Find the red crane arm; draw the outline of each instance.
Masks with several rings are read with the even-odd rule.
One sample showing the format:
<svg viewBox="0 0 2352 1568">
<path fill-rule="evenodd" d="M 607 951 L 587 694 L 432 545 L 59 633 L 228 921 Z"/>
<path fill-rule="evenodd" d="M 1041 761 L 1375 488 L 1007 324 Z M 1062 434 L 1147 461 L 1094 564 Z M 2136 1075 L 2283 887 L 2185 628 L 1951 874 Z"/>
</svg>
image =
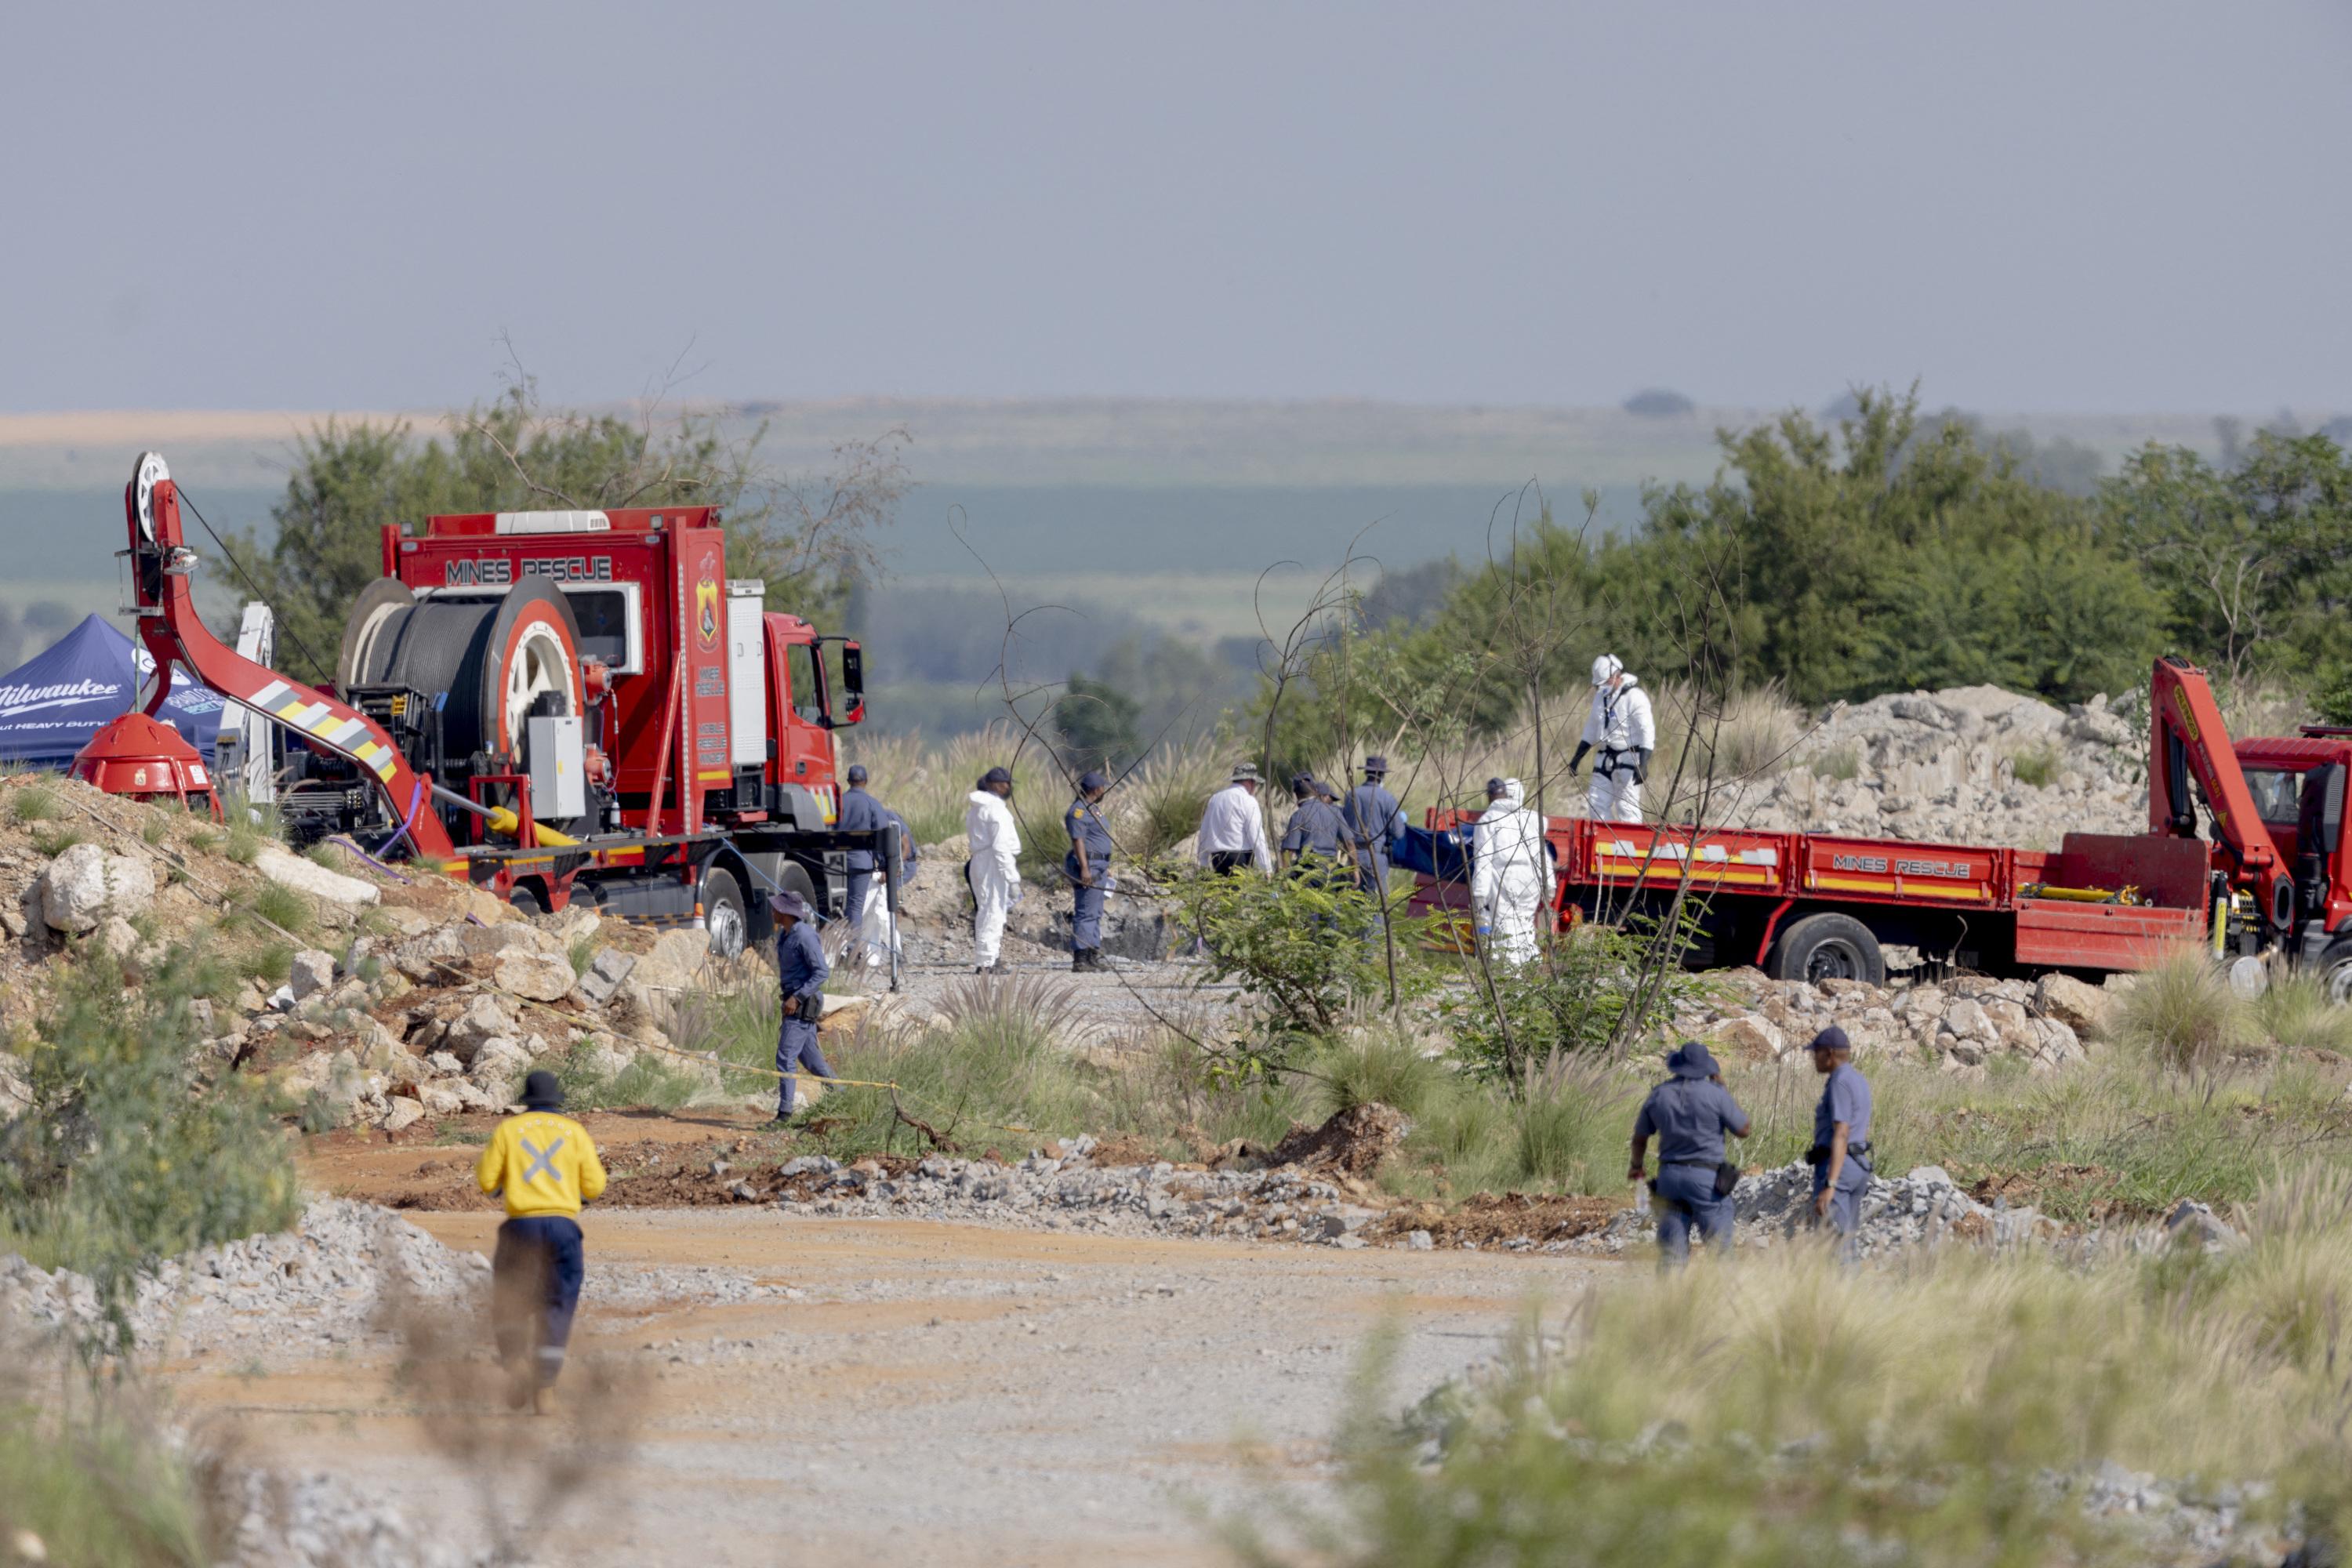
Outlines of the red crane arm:
<svg viewBox="0 0 2352 1568">
<path fill-rule="evenodd" d="M 2156 660 L 2151 681 L 2151 747 L 2148 780 L 2150 832 L 2189 837 L 2199 836 L 2192 784 L 2203 794 L 2218 840 L 2236 860 L 2234 880 L 2254 890 L 2273 924 L 2283 928 L 2293 921 L 2293 880 L 2256 807 L 2206 673 L 2184 660 L 2168 655 Z"/>
<path fill-rule="evenodd" d="M 184 541 L 176 489 L 160 455 L 142 454 L 125 496 L 140 634 L 157 664 L 157 685 L 145 710 L 153 715 L 170 694 L 174 661 L 184 663 L 205 685 L 299 735 L 305 742 L 349 759 L 376 780 L 422 859 L 455 860 L 457 851 L 433 806 L 430 779 L 415 772 L 376 723 L 338 700 L 244 658 L 215 638 L 194 608 L 189 574 L 196 557 Z"/>
</svg>

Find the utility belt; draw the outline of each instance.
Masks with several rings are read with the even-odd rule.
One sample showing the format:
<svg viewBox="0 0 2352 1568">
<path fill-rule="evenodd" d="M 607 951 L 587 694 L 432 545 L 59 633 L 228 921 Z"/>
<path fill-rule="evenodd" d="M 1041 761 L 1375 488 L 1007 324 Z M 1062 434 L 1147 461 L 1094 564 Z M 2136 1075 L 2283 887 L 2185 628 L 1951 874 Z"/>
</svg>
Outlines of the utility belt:
<svg viewBox="0 0 2352 1568">
<path fill-rule="evenodd" d="M 1600 752 L 1594 770 L 1599 775 L 1613 775 L 1627 759 L 1634 759 L 1637 765 L 1639 752 L 1637 749 L 1618 749 L 1603 748 Z"/>
<path fill-rule="evenodd" d="M 1696 1160 L 1661 1160 L 1661 1167 L 1678 1165 L 1713 1170 L 1715 1175 L 1714 1185 L 1715 1195 L 1719 1198 L 1728 1196 L 1735 1190 L 1741 1174 L 1740 1166 L 1727 1160 L 1717 1161 Z M 1654 1178 L 1648 1184 L 1654 1195 L 1657 1184 Z"/>
<path fill-rule="evenodd" d="M 1817 1167 L 1826 1164 L 1830 1152 L 1829 1145 L 1816 1144 L 1809 1149 L 1804 1157 L 1806 1163 Z M 1849 1144 L 1846 1151 L 1849 1158 L 1867 1163 L 1873 1152 L 1873 1144 L 1867 1142 Z"/>
</svg>

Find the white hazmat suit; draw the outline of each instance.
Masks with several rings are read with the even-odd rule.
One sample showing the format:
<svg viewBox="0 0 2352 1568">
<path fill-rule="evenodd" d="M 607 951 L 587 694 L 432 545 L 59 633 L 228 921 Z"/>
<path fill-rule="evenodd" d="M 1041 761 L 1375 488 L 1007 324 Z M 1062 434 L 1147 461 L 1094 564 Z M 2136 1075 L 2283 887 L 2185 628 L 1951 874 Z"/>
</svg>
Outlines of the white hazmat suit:
<svg viewBox="0 0 2352 1568">
<path fill-rule="evenodd" d="M 1503 962 L 1515 965 L 1529 962 L 1537 953 L 1536 921 L 1549 889 L 1550 874 L 1541 816 L 1525 806 L 1524 784 L 1516 778 L 1504 781 L 1504 795 L 1490 802 L 1475 824 L 1473 840 L 1472 904 L 1479 925 L 1489 928 L 1494 950 Z"/>
<path fill-rule="evenodd" d="M 1641 768 L 1657 742 L 1651 701 L 1634 676 L 1623 673 L 1614 658 L 1606 656 L 1596 663 L 1592 708 L 1580 739 L 1596 752 L 1588 795 L 1588 815 L 1595 820 L 1636 823 L 1643 821 Z"/>
<path fill-rule="evenodd" d="M 970 857 L 968 878 L 976 902 L 974 966 L 984 970 L 997 963 L 1008 912 L 1019 895 L 1018 858 L 1021 847 L 1017 825 L 1006 799 L 991 791 L 976 789 L 969 794 L 965 824 Z"/>
</svg>

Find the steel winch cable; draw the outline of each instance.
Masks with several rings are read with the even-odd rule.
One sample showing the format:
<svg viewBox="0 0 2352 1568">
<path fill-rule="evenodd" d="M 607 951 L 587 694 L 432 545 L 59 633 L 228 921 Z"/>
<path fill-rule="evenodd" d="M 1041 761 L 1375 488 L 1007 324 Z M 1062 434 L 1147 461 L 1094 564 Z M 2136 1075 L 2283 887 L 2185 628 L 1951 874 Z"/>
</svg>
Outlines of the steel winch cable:
<svg viewBox="0 0 2352 1568">
<path fill-rule="evenodd" d="M 268 596 L 264 593 L 196 507 L 184 487 L 175 486 L 181 503 L 196 520 L 212 540 L 221 554 L 257 600 L 267 602 Z M 280 622 L 279 627 L 315 673 L 331 679 L 332 669 L 320 662 L 309 647 L 290 627 Z"/>
</svg>

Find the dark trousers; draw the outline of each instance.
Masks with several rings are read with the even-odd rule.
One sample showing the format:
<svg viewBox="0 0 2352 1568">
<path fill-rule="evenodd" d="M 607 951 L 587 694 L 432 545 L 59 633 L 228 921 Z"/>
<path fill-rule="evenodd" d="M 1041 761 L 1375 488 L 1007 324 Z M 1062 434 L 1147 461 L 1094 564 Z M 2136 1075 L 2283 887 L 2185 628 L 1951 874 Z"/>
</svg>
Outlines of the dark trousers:
<svg viewBox="0 0 2352 1568">
<path fill-rule="evenodd" d="M 1374 906 L 1373 916 L 1367 929 L 1367 945 L 1377 950 L 1382 945 L 1383 930 L 1390 917 L 1387 903 L 1387 887 L 1390 866 L 1386 854 L 1359 850 L 1357 857 L 1361 889 Z"/>
<path fill-rule="evenodd" d="M 1692 1233 L 1696 1231 L 1703 1244 L 1712 1245 L 1727 1254 L 1733 1245 L 1734 1204 L 1728 1195 L 1718 1197 L 1715 1192 L 1716 1164 L 1663 1163 L 1653 1187 L 1662 1266 L 1675 1266 L 1687 1261 Z"/>
<path fill-rule="evenodd" d="M 1074 904 L 1072 949 L 1074 952 L 1099 950 L 1101 943 L 1101 923 L 1107 901 L 1107 890 L 1101 884 L 1108 868 L 1100 863 L 1091 864 L 1095 885 L 1087 886 L 1078 881 L 1076 859 L 1073 857 L 1066 861 L 1065 873 L 1072 887 Z"/>
<path fill-rule="evenodd" d="M 1216 874 L 1228 875 L 1247 871 L 1254 864 L 1254 856 L 1249 850 L 1238 851 L 1213 851 L 1210 855 L 1211 868 Z"/>
<path fill-rule="evenodd" d="M 874 875 L 873 870 L 850 868 L 846 874 L 846 888 L 844 918 L 846 927 L 854 933 L 858 931 Z"/>
<path fill-rule="evenodd" d="M 499 1357 L 511 1368 L 529 1364 L 541 1387 L 552 1385 L 562 1366 L 584 1273 L 584 1249 L 579 1224 L 566 1215 L 509 1217 L 499 1229 L 493 1260 L 493 1329 Z"/>
<path fill-rule="evenodd" d="M 821 1053 L 815 1022 L 787 1016 L 782 1022 L 776 1057 L 776 1070 L 784 1076 L 779 1079 L 779 1117 L 790 1116 L 794 1105 L 795 1079 L 791 1075 L 803 1068 L 820 1079 L 835 1077 Z"/>
</svg>

